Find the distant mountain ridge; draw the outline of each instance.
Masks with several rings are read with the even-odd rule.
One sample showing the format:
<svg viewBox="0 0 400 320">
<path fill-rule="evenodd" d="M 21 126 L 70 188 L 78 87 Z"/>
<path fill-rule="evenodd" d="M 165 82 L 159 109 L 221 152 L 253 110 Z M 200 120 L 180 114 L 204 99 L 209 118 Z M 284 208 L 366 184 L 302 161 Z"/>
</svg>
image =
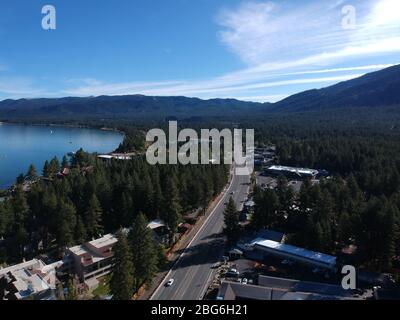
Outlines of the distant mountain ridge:
<svg viewBox="0 0 400 320">
<path fill-rule="evenodd" d="M 140 95 L 85 97 L 70 97 L 54 99 L 24 99 L 14 100 L 8 99 L 0 102 L 0 120 L 25 120 L 43 119 L 110 118 L 114 119 L 123 118 L 156 118 L 175 117 L 179 118 L 202 117 L 256 116 L 268 113 L 283 113 L 324 111 L 337 109 L 366 107 L 371 108 L 390 106 L 400 106 L 400 64 L 379 71 L 367 74 L 359 78 L 339 83 L 335 85 L 321 89 L 310 90 L 296 94 L 276 103 L 261 103 L 240 101 L 235 99 L 217 99 L 205 100 L 178 96 L 164 97 L 155 97 Z"/>
<path fill-rule="evenodd" d="M 110 118 L 149 118 L 154 117 L 158 118 L 171 116 L 180 117 L 223 116 L 236 115 L 248 112 L 262 111 L 268 104 L 264 104 L 252 102 L 246 102 L 233 99 L 216 99 L 206 100 L 176 96 L 166 97 L 155 97 L 139 95 L 128 95 L 124 96 L 110 96 L 88 97 L 80 98 L 74 97 L 70 97 L 54 99 L 35 99 L 5 100 L 0 103 L 0 118 L 9 119 L 50 118 L 58 118 L 62 117 L 71 118 L 80 117 L 97 118 L 101 117 Z"/>
<path fill-rule="evenodd" d="M 339 83 L 335 85 L 321 89 L 310 90 L 296 94 L 274 104 L 272 110 L 276 112 L 296 112 L 319 111 L 329 109 L 390 106 L 400 105 L 400 65 L 396 65 L 382 70 L 367 74 L 361 77 L 351 80 Z"/>
</svg>

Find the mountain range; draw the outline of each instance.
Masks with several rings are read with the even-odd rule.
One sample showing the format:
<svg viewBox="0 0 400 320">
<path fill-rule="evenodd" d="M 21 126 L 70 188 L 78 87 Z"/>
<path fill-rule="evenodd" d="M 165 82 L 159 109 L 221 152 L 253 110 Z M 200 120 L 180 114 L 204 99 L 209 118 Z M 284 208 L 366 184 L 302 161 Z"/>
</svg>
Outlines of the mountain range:
<svg viewBox="0 0 400 320">
<path fill-rule="evenodd" d="M 9 120 L 62 119 L 114 119 L 157 118 L 174 117 L 179 118 L 244 116 L 249 115 L 254 116 L 271 113 L 286 113 L 301 112 L 301 113 L 361 108 L 375 109 L 385 107 L 400 107 L 400 64 L 379 71 L 367 74 L 361 77 L 321 89 L 310 90 L 296 94 L 276 103 L 264 103 L 248 102 L 231 99 L 217 99 L 205 100 L 178 96 L 164 97 L 155 97 L 139 95 L 87 97 L 46 98 L 34 99 L 5 100 L 0 102 L 0 120 L 5 121 Z"/>
</svg>

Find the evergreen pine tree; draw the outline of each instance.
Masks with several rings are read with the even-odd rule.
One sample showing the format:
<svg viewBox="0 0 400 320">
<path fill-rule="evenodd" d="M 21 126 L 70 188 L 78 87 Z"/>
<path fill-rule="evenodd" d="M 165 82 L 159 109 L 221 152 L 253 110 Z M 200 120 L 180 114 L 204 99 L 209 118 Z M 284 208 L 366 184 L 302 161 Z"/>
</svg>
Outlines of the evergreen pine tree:
<svg viewBox="0 0 400 320">
<path fill-rule="evenodd" d="M 57 230 L 56 239 L 58 248 L 62 249 L 72 245 L 74 242 L 74 232 L 76 225 L 76 212 L 75 208 L 72 203 L 65 201 L 61 201 L 59 205 L 57 224 L 56 228 Z"/>
<path fill-rule="evenodd" d="M 224 221 L 225 225 L 224 229 L 224 233 L 226 236 L 229 244 L 234 244 L 238 239 L 240 235 L 239 214 L 239 213 L 236 208 L 236 205 L 232 197 L 231 197 L 228 202 L 228 203 L 224 212 Z"/>
<path fill-rule="evenodd" d="M 132 254 L 132 260 L 135 267 L 134 278 L 135 276 L 135 290 L 138 290 L 143 283 L 149 283 L 158 271 L 158 264 L 157 245 L 152 235 L 152 231 L 147 227 L 148 223 L 146 218 L 141 212 L 135 217 L 129 236 L 129 241 Z"/>
<path fill-rule="evenodd" d="M 51 171 L 50 166 L 48 161 L 46 160 L 44 165 L 42 175 L 43 173 L 43 177 L 48 178 L 51 176 Z"/>
<path fill-rule="evenodd" d="M 52 174 L 57 174 L 60 170 L 60 165 L 59 161 L 57 157 L 54 157 L 50 162 L 49 167 L 50 165 L 50 170 Z"/>
<path fill-rule="evenodd" d="M 77 217 L 76 226 L 74 234 L 75 242 L 81 244 L 83 244 L 88 238 L 85 226 L 81 217 L 81 216 L 78 215 Z"/>
<path fill-rule="evenodd" d="M 29 167 L 28 171 L 26 175 L 26 178 L 30 180 L 34 180 L 37 179 L 38 175 L 37 176 L 37 171 L 34 165 L 32 163 Z"/>
<path fill-rule="evenodd" d="M 134 267 L 132 261 L 132 257 L 130 248 L 128 242 L 127 238 L 121 230 L 116 234 L 118 241 L 114 246 L 114 263 L 111 275 L 110 282 L 110 290 L 113 296 L 112 300 L 131 300 L 132 298 L 134 287 Z"/>
<path fill-rule="evenodd" d="M 97 237 L 103 232 L 103 228 L 101 223 L 102 221 L 102 209 L 99 201 L 96 195 L 94 194 L 93 194 L 88 204 L 85 214 L 86 226 L 87 234 L 89 238 Z"/>
<path fill-rule="evenodd" d="M 350 217 L 347 212 L 343 212 L 340 216 L 339 220 L 338 229 L 338 237 L 339 241 L 343 243 L 347 243 L 349 239 L 352 235 L 352 223 Z"/>
<path fill-rule="evenodd" d="M 70 164 L 69 165 L 69 161 L 66 155 L 64 155 L 62 161 L 61 167 L 64 168 L 68 168 Z"/>
<path fill-rule="evenodd" d="M 177 187 L 173 178 L 170 178 L 167 183 L 167 188 L 166 192 L 165 201 L 166 202 L 164 211 L 162 217 L 166 223 L 170 230 L 171 235 L 170 238 L 170 242 L 174 241 L 173 237 L 178 230 L 178 226 L 181 220 L 182 208 L 180 203 L 179 194 Z"/>
<path fill-rule="evenodd" d="M 77 300 L 78 298 L 78 294 L 77 290 L 76 283 L 75 279 L 72 278 L 68 280 L 67 287 L 67 291 L 66 300 Z"/>
</svg>

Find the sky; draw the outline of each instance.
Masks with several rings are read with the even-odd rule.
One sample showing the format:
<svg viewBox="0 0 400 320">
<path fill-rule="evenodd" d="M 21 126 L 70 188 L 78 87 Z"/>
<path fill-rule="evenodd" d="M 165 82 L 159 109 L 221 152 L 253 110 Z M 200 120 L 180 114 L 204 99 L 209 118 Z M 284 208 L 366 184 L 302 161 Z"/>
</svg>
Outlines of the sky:
<svg viewBox="0 0 400 320">
<path fill-rule="evenodd" d="M 2 0 L 0 6 L 0 100 L 24 98 L 139 94 L 168 96 L 181 95 L 206 99 L 215 98 L 235 98 L 248 101 L 275 102 L 300 91 L 327 86 L 400 63 L 400 0 L 394 0 L 254 0 L 48 0 Z M 56 9 L 56 30 L 42 29 L 42 7 L 50 4 Z"/>
</svg>

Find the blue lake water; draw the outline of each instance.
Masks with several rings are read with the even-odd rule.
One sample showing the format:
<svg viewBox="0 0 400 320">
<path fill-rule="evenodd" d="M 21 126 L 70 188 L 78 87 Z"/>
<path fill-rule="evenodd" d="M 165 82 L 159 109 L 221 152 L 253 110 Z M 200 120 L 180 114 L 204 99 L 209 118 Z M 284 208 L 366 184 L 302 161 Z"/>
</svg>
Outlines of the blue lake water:
<svg viewBox="0 0 400 320">
<path fill-rule="evenodd" d="M 10 186 L 18 175 L 26 172 L 30 164 L 34 164 L 40 174 L 45 160 L 50 160 L 56 155 L 61 162 L 63 156 L 70 152 L 75 152 L 81 148 L 89 152 L 107 153 L 115 150 L 123 139 L 123 135 L 116 132 L 78 128 L 35 126 L 29 126 L 0 123 L 0 188 L 4 188 Z"/>
</svg>

